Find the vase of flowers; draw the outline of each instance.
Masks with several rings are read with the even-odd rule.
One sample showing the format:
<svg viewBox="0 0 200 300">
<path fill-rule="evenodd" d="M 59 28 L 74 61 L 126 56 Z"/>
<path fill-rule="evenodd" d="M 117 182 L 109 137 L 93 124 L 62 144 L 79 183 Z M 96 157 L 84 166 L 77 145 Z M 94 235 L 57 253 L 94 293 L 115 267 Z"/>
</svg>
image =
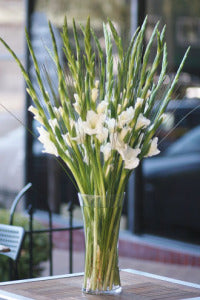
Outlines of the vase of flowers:
<svg viewBox="0 0 200 300">
<path fill-rule="evenodd" d="M 118 195 L 107 194 L 103 199 L 103 196 L 78 194 L 84 219 L 85 239 L 86 252 L 85 257 L 85 271 L 83 287 L 83 291 L 87 293 L 102 294 L 117 294 L 121 292 L 121 287 L 118 263 L 118 241 L 120 221 L 123 203 L 124 194 Z"/>
<path fill-rule="evenodd" d="M 104 42 L 102 46 L 90 24 L 89 17 L 85 27 L 81 26 L 84 42 L 84 49 L 81 48 L 75 21 L 73 23 L 74 42 L 76 47 L 76 51 L 72 51 L 71 42 L 69 37 L 67 20 L 65 19 L 62 32 L 63 50 L 66 60 L 66 70 L 61 65 L 52 25 L 48 23 L 53 46 L 52 56 L 58 76 L 58 86 L 55 88 L 47 73 L 44 79 L 28 34 L 26 34 L 28 46 L 34 63 L 40 94 L 39 96 L 30 79 L 28 74 L 20 61 L 4 40 L 0 39 L 16 60 L 20 67 L 27 85 L 27 90 L 35 105 L 28 108 L 40 124 L 38 128 L 40 142 L 45 146 L 43 151 L 61 158 L 65 165 L 67 165 L 73 175 L 73 181 L 77 188 L 84 219 L 86 247 L 85 272 L 83 291 L 90 293 L 115 293 L 121 291 L 118 263 L 117 244 L 120 219 L 125 188 L 131 173 L 143 158 L 155 155 L 159 153 L 156 131 L 165 119 L 165 110 L 170 100 L 188 53 L 188 49 L 173 80 L 167 86 L 163 84 L 166 77 L 167 67 L 167 47 L 165 41 L 165 26 L 160 32 L 157 23 L 146 47 L 144 50 L 144 38 L 147 21 L 146 17 L 142 26 L 134 34 L 127 49 L 123 48 L 122 40 L 112 22 L 108 19 L 108 24 L 103 24 Z M 152 65 L 149 61 L 152 45 L 157 39 L 157 49 Z M 113 58 L 113 47 L 114 43 L 118 54 L 115 62 Z M 47 83 L 50 92 L 45 91 Z"/>
</svg>

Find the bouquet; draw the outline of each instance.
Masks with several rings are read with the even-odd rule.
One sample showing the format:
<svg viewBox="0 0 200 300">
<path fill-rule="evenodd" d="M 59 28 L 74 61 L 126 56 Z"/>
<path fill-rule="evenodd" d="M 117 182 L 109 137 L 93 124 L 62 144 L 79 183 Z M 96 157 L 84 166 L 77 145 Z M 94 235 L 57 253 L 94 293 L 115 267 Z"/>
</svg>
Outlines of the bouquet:
<svg viewBox="0 0 200 300">
<path fill-rule="evenodd" d="M 189 50 L 188 49 L 172 82 L 163 91 L 163 85 L 167 72 L 167 47 L 165 41 L 165 26 L 160 32 L 158 29 L 159 23 L 156 24 L 151 37 L 144 50 L 144 40 L 147 18 L 141 27 L 137 29 L 129 44 L 128 48 L 124 50 L 121 38 L 111 21 L 103 25 L 105 52 L 97 36 L 90 25 L 90 17 L 85 26 L 80 25 L 84 39 L 84 51 L 82 51 L 75 21 L 73 21 L 73 32 L 76 51 L 72 51 L 71 42 L 69 37 L 67 20 L 65 19 L 61 36 L 63 43 L 63 52 L 66 59 L 66 70 L 61 67 L 56 41 L 51 23 L 49 26 L 53 47 L 51 55 L 56 67 L 58 78 L 58 86 L 55 91 L 53 82 L 48 78 L 44 81 L 28 34 L 26 34 L 28 46 L 34 64 L 37 80 L 42 96 L 42 102 L 25 69 L 15 54 L 5 42 L 1 40 L 17 61 L 27 84 L 27 91 L 33 100 L 34 106 L 30 105 L 29 110 L 40 124 L 38 128 L 39 138 L 44 147 L 43 151 L 61 158 L 72 173 L 79 193 L 84 216 L 86 245 L 86 261 L 84 285 L 84 291 L 101 291 L 109 292 L 116 286 L 119 292 L 120 283 L 117 262 L 117 238 L 124 192 L 130 175 L 142 159 L 159 153 L 158 144 L 157 129 L 165 119 L 165 111 L 178 80 Z M 153 62 L 149 63 L 152 46 L 157 39 L 157 44 L 155 56 Z M 118 56 L 115 62 L 113 58 L 113 46 L 117 49 Z M 45 87 L 47 81 L 51 92 L 47 92 Z M 114 65 L 118 67 L 114 73 Z"/>
</svg>

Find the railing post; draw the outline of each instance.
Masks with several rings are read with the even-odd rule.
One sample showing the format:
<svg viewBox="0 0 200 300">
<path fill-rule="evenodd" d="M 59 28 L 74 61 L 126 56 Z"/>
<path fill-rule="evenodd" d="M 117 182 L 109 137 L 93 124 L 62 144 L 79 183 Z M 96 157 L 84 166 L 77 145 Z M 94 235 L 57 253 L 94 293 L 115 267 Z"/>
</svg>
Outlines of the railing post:
<svg viewBox="0 0 200 300">
<path fill-rule="evenodd" d="M 53 274 L 53 266 L 52 251 L 53 247 L 52 234 L 52 213 L 50 209 L 49 208 L 48 214 L 49 212 L 49 261 L 50 267 L 49 272 L 51 277 Z"/>
<path fill-rule="evenodd" d="M 68 205 L 69 219 L 69 228 L 70 226 L 69 231 L 69 273 L 73 273 L 73 257 L 72 252 L 73 254 L 73 230 L 72 232 L 73 224 L 73 215 L 74 205 L 72 201 L 70 201 Z"/>
<path fill-rule="evenodd" d="M 29 258 L 30 256 L 29 263 L 29 277 L 32 278 L 33 278 L 33 208 L 32 204 L 29 204 L 28 208 L 29 220 Z"/>
</svg>

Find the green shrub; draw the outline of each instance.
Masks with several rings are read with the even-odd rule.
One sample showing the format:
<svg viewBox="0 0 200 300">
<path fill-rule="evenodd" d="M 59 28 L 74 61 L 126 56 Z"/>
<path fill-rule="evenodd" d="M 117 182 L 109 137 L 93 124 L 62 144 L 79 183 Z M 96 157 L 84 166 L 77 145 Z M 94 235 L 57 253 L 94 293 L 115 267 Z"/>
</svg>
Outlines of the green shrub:
<svg viewBox="0 0 200 300">
<path fill-rule="evenodd" d="M 42 269 L 40 263 L 48 260 L 49 248 L 48 238 L 48 234 L 42 233 L 36 234 L 36 232 L 33 236 L 33 277 L 37 277 L 40 276 Z M 22 247 L 21 254 L 19 259 L 18 264 L 19 279 L 29 278 L 29 258 L 30 260 L 29 251 L 29 236 L 30 235 L 26 234 Z M 0 254 L 0 281 L 5 281 L 9 280 L 9 258 Z M 29 230 L 29 218 L 25 216 L 20 213 L 15 213 L 14 221 L 14 225 L 18 226 L 22 226 L 25 230 Z M 9 212 L 4 209 L 0 209 L 0 223 L 5 224 L 9 224 Z M 45 227 L 37 221 L 34 220 L 33 225 L 33 229 L 41 229 Z"/>
</svg>

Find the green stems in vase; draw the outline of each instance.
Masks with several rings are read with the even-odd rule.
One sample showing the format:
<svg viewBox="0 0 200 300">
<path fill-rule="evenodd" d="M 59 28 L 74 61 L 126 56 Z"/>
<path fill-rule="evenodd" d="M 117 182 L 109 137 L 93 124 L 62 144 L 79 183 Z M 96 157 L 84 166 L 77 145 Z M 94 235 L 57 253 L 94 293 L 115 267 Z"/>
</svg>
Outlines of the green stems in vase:
<svg viewBox="0 0 200 300">
<path fill-rule="evenodd" d="M 83 291 L 97 294 L 108 293 L 119 293 L 121 290 L 118 262 L 118 241 L 120 221 L 122 209 L 124 194 L 117 198 L 116 195 L 109 196 L 106 200 L 99 196 L 91 195 L 83 195 L 79 194 L 79 198 L 84 220 L 85 240 L 86 249 L 85 260 L 85 269 Z"/>
</svg>

